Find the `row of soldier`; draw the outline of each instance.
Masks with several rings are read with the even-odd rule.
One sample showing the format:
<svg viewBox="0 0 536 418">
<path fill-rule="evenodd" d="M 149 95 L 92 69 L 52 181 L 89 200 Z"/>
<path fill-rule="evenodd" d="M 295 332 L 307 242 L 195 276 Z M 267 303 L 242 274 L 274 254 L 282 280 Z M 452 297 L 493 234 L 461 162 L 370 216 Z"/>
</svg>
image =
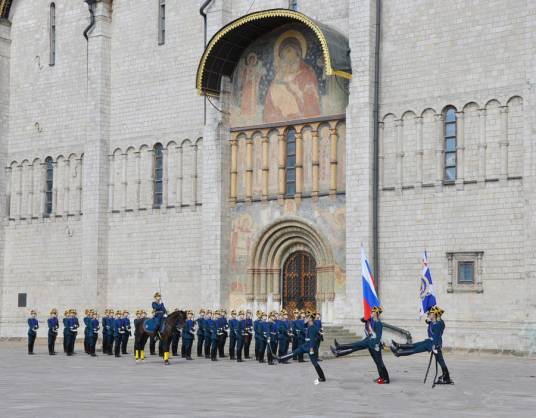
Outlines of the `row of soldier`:
<svg viewBox="0 0 536 418">
<path fill-rule="evenodd" d="M 229 358 L 241 363 L 243 357 L 249 360 L 251 341 L 255 338 L 255 359 L 261 363 L 265 363 L 265 354 L 269 365 L 274 364 L 275 358 L 286 355 L 290 347 L 294 350 L 306 341 L 306 318 L 314 314 L 315 324 L 322 335 L 321 314 L 296 310 L 293 311 L 293 320 L 289 319 L 288 312 L 284 309 L 279 312 L 273 311 L 268 314 L 259 310 L 254 321 L 250 310 L 231 311 L 230 319 L 224 309 L 214 311 L 201 309 L 198 316 L 194 321 L 193 311 L 187 311 L 187 319 L 181 328 L 178 324 L 172 329 L 171 348 L 173 356 L 178 356 L 179 341 L 182 337 L 181 357 L 191 360 L 192 346 L 197 338 L 197 356 L 209 358 L 213 361 L 225 357 L 225 346 L 229 339 Z M 128 311 L 106 309 L 100 321 L 97 313 L 94 309 L 87 309 L 83 318 L 84 330 L 84 350 L 89 355 L 96 356 L 96 347 L 100 332 L 102 331 L 102 353 L 118 357 L 128 354 L 127 349 L 129 339 L 132 335 L 132 329 Z M 69 356 L 74 355 L 74 348 L 80 326 L 76 310 L 71 309 L 64 311 L 63 326 L 63 351 Z M 48 350 L 50 355 L 55 355 L 55 343 L 59 330 L 58 310 L 52 309 L 47 321 L 48 329 Z M 36 313 L 33 309 L 28 322 L 28 353 L 33 354 L 34 344 L 39 326 Z M 134 333 L 138 328 L 138 323 L 147 317 L 145 310 L 137 310 L 134 322 Z M 150 354 L 155 354 L 158 336 L 150 338 Z M 317 357 L 322 336 L 313 348 Z M 304 361 L 302 353 L 294 358 L 300 362 Z"/>
</svg>

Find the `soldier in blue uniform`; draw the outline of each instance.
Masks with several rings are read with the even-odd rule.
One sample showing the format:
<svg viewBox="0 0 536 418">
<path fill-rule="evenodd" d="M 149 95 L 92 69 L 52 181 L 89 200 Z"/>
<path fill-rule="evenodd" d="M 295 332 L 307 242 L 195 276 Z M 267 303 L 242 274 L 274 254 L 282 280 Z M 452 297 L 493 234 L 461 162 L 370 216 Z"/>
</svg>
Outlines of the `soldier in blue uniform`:
<svg viewBox="0 0 536 418">
<path fill-rule="evenodd" d="M 319 331 L 319 337 L 317 340 L 317 345 L 315 348 L 315 353 L 318 359 L 318 361 L 323 361 L 318 357 L 319 349 L 320 345 L 324 338 L 323 337 L 323 330 L 321 318 L 321 314 L 317 311 L 315 314 L 315 324 L 317 327 Z"/>
<path fill-rule="evenodd" d="M 122 313 L 119 309 L 118 311 L 117 309 L 115 318 L 113 324 L 114 349 L 115 357 L 121 357 L 120 352 L 121 348 L 121 344 L 124 332 L 123 320 L 121 319 Z"/>
<path fill-rule="evenodd" d="M 108 313 L 108 309 L 105 309 L 103 315 L 101 319 L 102 337 L 102 350 L 103 354 L 107 354 L 108 350 L 107 345 L 107 329 Z"/>
<path fill-rule="evenodd" d="M 200 309 L 198 318 L 196 320 L 196 325 L 197 347 L 197 357 L 203 357 L 203 349 L 205 337 L 204 331 L 205 325 L 205 311 L 204 309 Z"/>
<path fill-rule="evenodd" d="M 210 358 L 211 338 L 213 325 L 214 325 L 212 317 L 212 311 L 207 309 L 206 313 L 206 317 L 204 323 L 204 354 L 206 359 Z"/>
<path fill-rule="evenodd" d="M 382 350 L 383 346 L 382 341 L 383 325 L 380 316 L 383 310 L 377 306 L 372 308 L 371 317 L 369 320 L 361 319 L 365 324 L 365 338 L 355 343 L 340 345 L 335 339 L 335 348 L 331 346 L 331 351 L 338 357 L 347 355 L 353 352 L 365 349 L 367 348 L 377 368 L 379 377 L 374 381 L 379 384 L 389 384 L 390 381 L 388 372 L 384 364 L 382 357 Z"/>
<path fill-rule="evenodd" d="M 210 351 L 210 356 L 212 361 L 217 361 L 218 344 L 220 339 L 223 332 L 220 310 L 217 310 L 214 312 L 215 316 L 215 320 L 210 321 L 209 325 L 210 329 L 210 338 L 211 342 Z"/>
<path fill-rule="evenodd" d="M 234 331 L 236 343 L 236 358 L 237 362 L 243 362 L 242 357 L 242 350 L 244 346 L 244 339 L 246 335 L 246 320 L 244 316 L 245 312 L 240 309 L 238 318 L 234 324 Z"/>
<path fill-rule="evenodd" d="M 90 336 L 89 323 L 91 320 L 90 314 L 90 310 L 89 309 L 85 309 L 84 314 L 85 315 L 83 319 L 84 329 L 84 350 L 86 354 L 90 354 L 90 347 L 89 349 L 90 343 L 89 345 Z"/>
<path fill-rule="evenodd" d="M 423 352 L 430 352 L 434 355 L 442 370 L 442 374 L 435 383 L 438 384 L 453 384 L 447 367 L 442 354 L 442 337 L 445 327 L 442 317 L 445 311 L 437 306 L 433 306 L 429 311 L 427 320 L 428 326 L 427 332 L 428 334 L 428 338 L 422 341 L 412 344 L 399 344 L 394 341 L 392 346 L 390 348 L 396 357 L 402 356 L 406 356 Z"/>
<path fill-rule="evenodd" d="M 307 319 L 307 327 L 305 331 L 305 342 L 294 351 L 278 359 L 279 362 L 283 362 L 293 357 L 294 354 L 307 353 L 311 362 L 316 370 L 318 377 L 314 383 L 316 384 L 327 381 L 323 372 L 323 371 L 318 363 L 318 359 L 314 349 L 317 346 L 320 336 L 318 327 L 315 323 L 315 317 L 312 313 Z"/>
<path fill-rule="evenodd" d="M 71 309 L 71 316 L 69 322 L 69 340 L 68 355 L 72 355 L 75 354 L 75 346 L 79 325 L 79 321 L 77 317 L 77 313 L 75 309 Z"/>
<path fill-rule="evenodd" d="M 244 358 L 246 359 L 250 359 L 250 347 L 253 336 L 253 325 L 252 314 L 251 310 L 248 309 L 246 312 L 245 319 L 245 325 L 244 348 Z"/>
<path fill-rule="evenodd" d="M 184 324 L 182 331 L 182 347 L 181 351 L 183 356 L 188 360 L 192 360 L 191 354 L 192 348 L 193 343 L 195 335 L 195 323 L 193 319 L 193 311 L 189 310 L 187 312 L 187 319 Z"/>
<path fill-rule="evenodd" d="M 65 310 L 64 313 L 64 318 L 62 319 L 63 329 L 63 350 L 67 355 L 68 350 L 67 350 L 69 342 L 69 327 L 68 323 L 70 314 L 69 310 Z"/>
<path fill-rule="evenodd" d="M 129 312 L 125 310 L 123 313 L 123 317 L 122 320 L 124 329 L 124 333 L 122 337 L 122 342 L 121 346 L 122 348 L 121 350 L 123 355 L 128 355 L 127 349 L 128 345 L 129 337 L 132 336 L 131 329 L 131 324 L 129 316 Z"/>
<path fill-rule="evenodd" d="M 305 331 L 306 327 L 305 322 L 305 313 L 302 309 L 301 311 L 299 311 L 296 319 L 293 324 L 293 329 L 296 336 L 296 347 L 293 347 L 292 351 L 294 352 L 297 348 L 305 343 Z M 298 362 L 305 362 L 303 353 L 299 353 L 295 355 Z"/>
<path fill-rule="evenodd" d="M 255 343 L 255 360 L 259 361 L 259 353 L 261 345 L 260 341 L 262 336 L 262 330 L 258 327 L 261 323 L 262 313 L 262 311 L 258 310 L 256 312 L 256 319 L 253 323 L 253 327 Z"/>
<path fill-rule="evenodd" d="M 272 311 L 268 317 L 269 333 L 267 350 L 268 365 L 274 365 L 274 359 L 277 355 L 278 339 L 277 340 L 278 335 L 277 331 L 278 323 L 277 315 L 275 311 Z"/>
<path fill-rule="evenodd" d="M 231 318 L 228 323 L 229 327 L 229 352 L 230 360 L 235 360 L 236 337 L 235 331 L 237 327 L 238 321 L 236 317 L 237 313 L 236 310 L 231 310 Z"/>
<path fill-rule="evenodd" d="M 229 326 L 228 321 L 226 315 L 227 313 L 225 309 L 221 309 L 220 312 L 221 317 L 220 319 L 221 329 L 220 334 L 218 340 L 218 353 L 220 358 L 226 357 L 225 352 L 225 346 L 229 331 Z"/>
<path fill-rule="evenodd" d="M 167 313 L 167 311 L 161 299 L 161 295 L 158 291 L 154 295 L 154 301 L 152 302 L 152 306 L 154 313 L 154 319 L 156 320 L 158 329 L 158 337 L 163 332 L 165 327 L 165 323 L 164 319 Z"/>
<path fill-rule="evenodd" d="M 270 340 L 271 324 L 267 320 L 267 315 L 265 312 L 261 312 L 261 320 L 258 326 L 260 332 L 259 345 L 259 360 L 258 358 L 259 363 L 265 363 L 264 357 Z"/>
<path fill-rule="evenodd" d="M 173 323 L 171 338 L 171 347 L 172 355 L 177 358 L 178 354 L 179 340 L 180 340 L 181 334 L 182 329 L 179 326 L 179 321 L 178 318 L 174 325 Z M 181 347 L 181 355 L 184 359 L 185 355 L 185 354 Z M 174 308 L 174 312 L 178 312 L 178 308 Z"/>
<path fill-rule="evenodd" d="M 108 355 L 113 355 L 114 331 L 114 324 L 115 320 L 114 315 L 114 310 L 110 308 L 108 313 L 107 330 L 106 329 L 108 342 L 107 344 L 108 348 Z"/>
<path fill-rule="evenodd" d="M 92 357 L 96 357 L 96 346 L 100 329 L 99 324 L 98 315 L 96 311 L 90 311 L 89 332 L 89 353 Z"/>
<path fill-rule="evenodd" d="M 33 355 L 34 345 L 37 334 L 37 331 L 39 327 L 36 311 L 31 309 L 30 313 L 30 317 L 27 321 L 28 325 L 28 353 L 29 355 Z"/>
<path fill-rule="evenodd" d="M 50 316 L 47 321 L 48 329 L 48 347 L 49 355 L 56 355 L 55 350 L 55 343 L 59 328 L 59 322 L 57 316 L 57 310 L 53 308 L 50 312 Z"/>
<path fill-rule="evenodd" d="M 278 321 L 277 325 L 278 351 L 278 356 L 281 357 L 287 354 L 289 345 L 289 341 L 292 335 L 291 323 L 289 322 L 287 310 L 283 309 L 280 313 L 282 318 Z"/>
</svg>

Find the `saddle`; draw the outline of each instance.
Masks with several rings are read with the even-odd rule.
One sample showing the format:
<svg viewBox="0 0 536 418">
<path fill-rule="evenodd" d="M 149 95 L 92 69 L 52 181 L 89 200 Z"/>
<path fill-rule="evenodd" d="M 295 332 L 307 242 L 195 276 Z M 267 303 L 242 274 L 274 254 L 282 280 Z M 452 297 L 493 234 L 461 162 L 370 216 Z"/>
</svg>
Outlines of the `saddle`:
<svg viewBox="0 0 536 418">
<path fill-rule="evenodd" d="M 150 334 L 154 334 L 157 331 L 158 327 L 158 322 L 154 319 L 146 319 L 144 322 L 143 327 L 146 332 Z"/>
</svg>

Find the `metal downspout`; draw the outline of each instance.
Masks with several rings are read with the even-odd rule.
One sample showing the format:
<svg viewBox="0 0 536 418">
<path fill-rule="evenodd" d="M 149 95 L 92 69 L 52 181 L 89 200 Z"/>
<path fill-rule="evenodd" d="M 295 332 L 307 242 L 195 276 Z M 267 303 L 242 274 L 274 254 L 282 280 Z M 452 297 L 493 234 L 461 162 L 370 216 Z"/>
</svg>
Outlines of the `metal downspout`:
<svg viewBox="0 0 536 418">
<path fill-rule="evenodd" d="M 373 214 L 372 224 L 373 234 L 373 254 L 374 276 L 376 280 L 376 289 L 379 296 L 380 292 L 380 274 L 379 237 L 379 105 L 380 83 L 380 52 L 381 30 L 381 0 L 376 0 L 375 44 L 374 61 L 375 68 L 374 71 L 374 92 L 373 115 L 373 191 L 372 195 L 373 199 L 373 206 L 372 210 Z"/>
<path fill-rule="evenodd" d="M 207 43 L 207 18 L 206 9 L 213 0 L 205 0 L 202 4 L 199 10 L 199 12 L 203 18 L 204 22 L 204 47 L 206 47 Z M 206 125 L 207 109 L 207 99 L 205 94 L 204 101 L 204 125 Z"/>
</svg>

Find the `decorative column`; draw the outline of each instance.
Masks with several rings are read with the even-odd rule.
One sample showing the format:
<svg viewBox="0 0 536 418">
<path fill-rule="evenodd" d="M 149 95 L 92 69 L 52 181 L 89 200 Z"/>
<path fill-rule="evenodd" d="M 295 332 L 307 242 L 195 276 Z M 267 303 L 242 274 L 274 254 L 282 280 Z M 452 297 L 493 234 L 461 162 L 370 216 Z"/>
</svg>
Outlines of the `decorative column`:
<svg viewBox="0 0 536 418">
<path fill-rule="evenodd" d="M 146 184 L 145 207 L 149 210 L 153 208 L 154 198 L 153 183 L 154 185 L 153 177 L 154 173 L 153 172 L 153 161 L 154 149 L 147 149 L 145 155 L 145 163 L 146 167 L 145 174 L 148 176 L 145 180 Z"/>
<path fill-rule="evenodd" d="M 233 206 L 236 204 L 237 196 L 237 186 L 238 168 L 237 163 L 238 145 L 237 134 L 233 132 L 232 139 L 230 140 L 231 152 L 230 187 L 230 199 Z"/>
<path fill-rule="evenodd" d="M 12 209 L 12 192 L 13 188 L 12 186 L 13 176 L 12 167 L 10 166 L 5 168 L 6 174 L 6 214 L 5 214 L 8 219 L 12 218 L 11 207 Z M 0 228 L 2 228 L 2 223 L 0 223 Z M 2 244 L 1 242 L 0 245 Z M 1 258 L 1 253 L 0 256 Z"/>
<path fill-rule="evenodd" d="M 192 149 L 192 175 L 191 173 L 192 179 L 192 209 L 195 210 L 197 203 L 197 155 L 198 147 L 195 143 L 191 145 Z"/>
<path fill-rule="evenodd" d="M 457 152 L 457 174 L 456 183 L 459 190 L 463 189 L 465 168 L 465 137 L 464 116 L 464 112 L 459 110 L 456 114 L 456 120 L 457 148 L 456 146 Z"/>
<path fill-rule="evenodd" d="M 83 171 L 83 157 L 81 156 L 77 161 L 77 162 L 79 169 L 77 174 L 78 178 L 78 182 L 77 189 L 78 193 L 77 198 L 77 203 L 78 207 L 76 208 L 76 212 L 78 215 L 82 215 L 83 200 L 83 193 L 82 195 L 83 187 L 83 178 L 84 180 Z"/>
<path fill-rule="evenodd" d="M 318 128 L 320 124 L 316 123 L 312 125 L 312 196 L 313 200 L 317 200 L 319 195 L 319 175 L 320 163 L 319 140 L 319 135 Z"/>
<path fill-rule="evenodd" d="M 122 155 L 122 183 L 123 197 L 122 201 L 121 210 L 125 213 L 127 208 L 128 188 L 127 172 L 128 160 L 128 155 L 126 151 Z"/>
<path fill-rule="evenodd" d="M 58 190 L 59 184 L 61 181 L 61 177 L 59 171 L 59 166 L 55 160 L 52 164 L 53 166 L 53 171 L 54 175 L 53 179 L 52 198 L 52 210 L 50 216 L 51 218 L 55 218 L 58 214 Z"/>
<path fill-rule="evenodd" d="M 423 181 L 423 157 L 424 153 L 423 146 L 423 117 L 416 117 L 417 146 L 416 155 L 416 187 L 422 187 Z M 380 127 L 380 131 L 384 130 Z"/>
<path fill-rule="evenodd" d="M 28 195 L 27 208 L 27 218 L 30 222 L 34 215 L 33 210 L 34 212 L 34 196 L 35 174 L 35 161 L 30 167 L 29 165 L 30 172 L 29 191 Z"/>
<path fill-rule="evenodd" d="M 176 150 L 177 154 L 176 175 L 176 211 L 180 211 L 182 206 L 182 199 L 183 177 L 183 150 L 182 146 L 177 146 Z"/>
<path fill-rule="evenodd" d="M 136 182 L 135 199 L 136 209 L 139 211 L 141 207 L 141 151 L 136 151 L 135 153 L 136 165 Z"/>
<path fill-rule="evenodd" d="M 440 187 L 442 185 L 443 177 L 443 157 L 444 153 L 443 128 L 443 119 L 442 114 L 435 114 L 436 141 L 436 187 Z"/>
<path fill-rule="evenodd" d="M 63 182 L 64 182 L 63 202 L 61 202 L 63 206 L 63 215 L 66 219 L 69 214 L 70 192 L 71 168 L 70 159 L 65 159 L 63 166 Z"/>
<path fill-rule="evenodd" d="M 46 196 L 46 172 L 47 166 L 46 162 L 44 162 L 40 164 L 41 168 L 40 183 L 39 189 L 40 193 L 40 206 L 39 210 L 40 212 L 39 216 L 44 216 L 45 212 Z"/>
<path fill-rule="evenodd" d="M 480 131 L 479 154 L 479 166 L 478 181 L 483 183 L 486 178 L 486 150 L 487 146 L 486 139 L 486 110 L 487 109 L 483 108 L 479 110 L 480 124 Z"/>
<path fill-rule="evenodd" d="M 19 221 L 23 216 L 22 212 L 23 190 L 23 167 L 20 163 L 17 167 L 17 215 L 16 217 Z"/>
<path fill-rule="evenodd" d="M 278 158 L 278 182 L 279 186 L 278 191 L 278 199 L 280 203 L 284 203 L 283 202 L 286 190 L 286 175 L 285 171 L 286 165 L 286 147 L 285 128 L 279 128 L 278 135 L 278 143 L 279 147 Z"/>
<path fill-rule="evenodd" d="M 109 171 L 108 192 L 109 196 L 108 198 L 109 206 L 108 204 L 109 212 L 111 212 L 114 210 L 114 196 L 115 192 L 114 179 L 114 161 L 115 159 L 113 154 L 108 156 L 110 169 Z"/>
<path fill-rule="evenodd" d="M 251 202 L 252 198 L 253 166 L 253 141 L 252 132 L 247 132 L 246 145 L 246 183 L 245 198 L 246 202 Z"/>
<path fill-rule="evenodd" d="M 508 174 L 508 149 L 509 145 L 508 134 L 508 106 L 500 106 L 500 118 L 501 136 L 502 138 L 499 143 L 500 148 L 501 168 L 500 176 L 500 180 L 503 181 L 507 180 Z"/>
<path fill-rule="evenodd" d="M 268 199 L 269 183 L 269 141 L 268 130 L 263 130 L 262 133 L 262 194 L 261 198 L 264 202 Z"/>
<path fill-rule="evenodd" d="M 404 156 L 403 149 L 403 120 L 398 118 L 395 122 L 395 138 L 397 150 L 396 154 L 397 174 L 396 186 L 397 190 L 401 191 L 403 182 L 403 160 Z"/>
<path fill-rule="evenodd" d="M 385 160 L 384 147 L 384 122 L 379 122 L 378 142 L 378 188 L 381 193 L 384 183 L 384 164 Z"/>
<path fill-rule="evenodd" d="M 162 202 L 160 207 L 161 211 L 165 213 L 167 209 L 168 203 L 168 195 L 169 173 L 169 152 L 168 148 L 162 148 L 162 166 L 163 170 L 162 185 Z"/>
<path fill-rule="evenodd" d="M 329 192 L 330 196 L 335 197 L 337 190 L 337 141 L 338 137 L 337 132 L 337 121 L 333 121 L 329 123 L 330 137 L 330 190 Z"/>
<path fill-rule="evenodd" d="M 304 158 L 303 153 L 303 125 L 298 125 L 294 127 L 296 132 L 295 136 L 296 146 L 296 166 L 295 164 L 296 172 L 296 190 L 295 195 L 296 203 L 299 204 L 300 203 L 303 191 L 303 162 Z"/>
<path fill-rule="evenodd" d="M 163 151 L 163 189 L 162 208 L 165 212 L 169 205 L 169 200 L 170 192 L 169 188 L 170 180 L 169 182 L 170 176 L 171 160 L 172 160 L 171 156 L 172 150 L 168 145 Z"/>
</svg>

